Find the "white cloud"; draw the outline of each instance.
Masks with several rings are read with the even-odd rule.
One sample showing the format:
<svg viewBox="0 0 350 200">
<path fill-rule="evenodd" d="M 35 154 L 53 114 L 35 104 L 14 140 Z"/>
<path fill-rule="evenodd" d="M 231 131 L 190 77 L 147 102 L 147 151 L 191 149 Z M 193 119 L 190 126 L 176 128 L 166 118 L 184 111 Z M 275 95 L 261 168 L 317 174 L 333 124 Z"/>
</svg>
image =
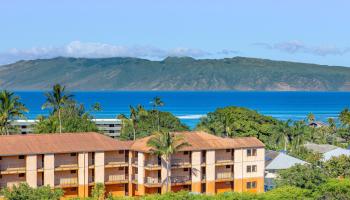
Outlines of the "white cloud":
<svg viewBox="0 0 350 200">
<path fill-rule="evenodd" d="M 154 59 L 162 59 L 168 56 L 188 56 L 196 58 L 200 58 L 215 55 L 223 55 L 232 54 L 236 52 L 231 50 L 223 50 L 214 54 L 200 49 L 190 48 L 181 48 L 165 49 L 159 48 L 152 46 L 132 46 L 114 45 L 102 43 L 96 43 L 90 42 L 86 43 L 78 41 L 73 41 L 68 44 L 61 47 L 35 47 L 27 49 L 11 49 L 5 52 L 0 53 L 0 64 L 11 63 L 20 60 L 29 60 L 36 59 L 51 58 L 60 56 L 69 57 L 103 58 L 106 57 L 134 57 Z"/>
<path fill-rule="evenodd" d="M 254 43 L 254 45 L 273 50 L 277 50 L 288 53 L 292 54 L 299 53 L 303 53 L 316 55 L 320 56 L 337 55 L 343 55 L 349 52 L 350 52 L 350 48 L 343 48 L 337 47 L 333 45 L 313 46 L 307 45 L 300 41 L 296 40 L 292 40 L 292 41 L 283 42 L 271 44 L 269 43 Z"/>
</svg>

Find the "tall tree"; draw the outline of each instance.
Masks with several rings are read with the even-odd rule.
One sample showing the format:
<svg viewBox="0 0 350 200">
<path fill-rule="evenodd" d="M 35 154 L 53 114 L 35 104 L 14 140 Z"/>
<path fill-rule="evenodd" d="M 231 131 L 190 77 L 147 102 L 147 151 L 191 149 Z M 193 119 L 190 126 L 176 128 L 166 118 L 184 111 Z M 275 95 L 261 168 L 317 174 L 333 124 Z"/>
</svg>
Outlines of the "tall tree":
<svg viewBox="0 0 350 200">
<path fill-rule="evenodd" d="M 289 142 L 291 133 L 291 129 L 289 125 L 290 124 L 290 120 L 286 121 L 281 123 L 277 125 L 276 130 L 277 133 L 276 138 L 276 144 L 281 144 L 283 140 L 284 151 L 287 151 L 287 147 Z"/>
<path fill-rule="evenodd" d="M 4 90 L 0 92 L 0 129 L 4 129 L 7 136 L 9 133 L 9 129 L 10 121 L 17 118 L 24 118 L 24 112 L 28 112 L 27 108 L 19 101 L 21 99 L 17 96 L 13 94 L 15 93 Z"/>
<path fill-rule="evenodd" d="M 181 149 L 182 148 L 189 145 L 188 143 L 184 141 L 184 139 L 181 135 L 173 133 L 167 132 L 156 132 L 148 141 L 147 145 L 151 148 L 151 152 L 154 154 L 164 158 L 166 165 L 167 176 L 165 182 L 166 180 L 166 190 L 168 193 L 169 181 L 170 175 L 169 174 L 171 166 L 170 162 L 171 158 L 171 155 L 175 153 Z"/>
<path fill-rule="evenodd" d="M 43 104 L 42 109 L 51 108 L 53 109 L 53 113 L 57 112 L 58 113 L 59 125 L 59 132 L 62 133 L 62 126 L 61 113 L 61 109 L 68 103 L 72 101 L 73 95 L 67 94 L 65 90 L 65 86 L 61 86 L 60 84 L 55 84 L 53 87 L 52 91 L 50 92 L 45 93 L 46 98 L 46 102 Z"/>
<path fill-rule="evenodd" d="M 159 115 L 160 111 L 159 112 L 158 108 L 164 106 L 164 102 L 162 101 L 160 97 L 156 96 L 155 98 L 154 96 L 152 103 L 153 107 L 157 112 L 157 129 L 159 133 L 160 129 L 160 113 Z"/>
</svg>

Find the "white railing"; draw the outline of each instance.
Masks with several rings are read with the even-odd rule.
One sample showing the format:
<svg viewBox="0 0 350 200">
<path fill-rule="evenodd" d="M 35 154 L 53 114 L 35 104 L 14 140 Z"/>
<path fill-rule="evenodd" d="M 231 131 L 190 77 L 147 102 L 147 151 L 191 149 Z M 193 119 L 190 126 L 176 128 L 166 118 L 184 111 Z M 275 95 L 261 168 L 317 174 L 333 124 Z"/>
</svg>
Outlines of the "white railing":
<svg viewBox="0 0 350 200">
<path fill-rule="evenodd" d="M 158 161 L 159 160 L 149 160 L 145 162 L 145 166 L 148 167 L 159 167 L 160 165 Z"/>
<path fill-rule="evenodd" d="M 138 180 L 138 174 L 134 174 L 133 176 L 132 174 L 132 180 L 137 182 Z"/>
<path fill-rule="evenodd" d="M 145 183 L 150 184 L 160 184 L 161 182 L 161 178 L 155 177 L 146 177 L 145 179 Z"/>
<path fill-rule="evenodd" d="M 232 179 L 233 177 L 233 173 L 231 172 L 220 172 L 222 173 L 217 173 L 216 175 L 216 179 Z"/>
<path fill-rule="evenodd" d="M 15 182 L 0 183 L 0 188 L 5 188 L 6 187 L 10 188 L 14 186 L 18 186 L 22 183 L 27 183 L 24 181 L 13 181 Z"/>
<path fill-rule="evenodd" d="M 234 161 L 233 157 L 229 156 L 218 156 L 220 157 L 216 157 L 216 163 L 222 163 L 233 162 Z"/>
<path fill-rule="evenodd" d="M 55 180 L 56 184 L 57 185 L 76 185 L 78 183 L 77 178 L 60 178 Z"/>
<path fill-rule="evenodd" d="M 190 160 L 186 159 L 171 159 L 171 166 L 177 166 L 190 164 Z"/>
<path fill-rule="evenodd" d="M 107 179 L 107 182 L 119 181 L 123 181 L 126 180 L 125 174 L 122 174 L 118 175 L 109 175 Z"/>
<path fill-rule="evenodd" d="M 191 177 L 189 176 L 173 176 L 169 177 L 171 178 L 171 183 L 183 183 L 189 181 L 191 181 Z"/>
</svg>

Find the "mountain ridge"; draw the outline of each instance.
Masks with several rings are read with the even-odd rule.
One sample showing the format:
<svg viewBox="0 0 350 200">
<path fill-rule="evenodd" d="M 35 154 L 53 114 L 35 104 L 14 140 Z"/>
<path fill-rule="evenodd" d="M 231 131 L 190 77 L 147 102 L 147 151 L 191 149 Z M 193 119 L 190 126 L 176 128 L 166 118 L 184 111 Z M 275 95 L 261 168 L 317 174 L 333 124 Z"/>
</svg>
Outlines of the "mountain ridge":
<svg viewBox="0 0 350 200">
<path fill-rule="evenodd" d="M 71 90 L 80 90 L 84 91 L 91 90 L 97 91 L 116 90 L 192 90 L 228 90 L 251 91 L 350 91 L 350 68 L 339 66 L 333 66 L 283 61 L 276 61 L 267 59 L 240 57 L 217 59 L 196 59 L 189 57 L 168 57 L 160 61 L 153 61 L 145 59 L 128 57 L 98 58 L 81 58 L 58 57 L 50 59 L 42 59 L 23 61 L 0 66 L 0 89 L 21 90 L 46 90 L 56 83 L 64 84 Z"/>
</svg>

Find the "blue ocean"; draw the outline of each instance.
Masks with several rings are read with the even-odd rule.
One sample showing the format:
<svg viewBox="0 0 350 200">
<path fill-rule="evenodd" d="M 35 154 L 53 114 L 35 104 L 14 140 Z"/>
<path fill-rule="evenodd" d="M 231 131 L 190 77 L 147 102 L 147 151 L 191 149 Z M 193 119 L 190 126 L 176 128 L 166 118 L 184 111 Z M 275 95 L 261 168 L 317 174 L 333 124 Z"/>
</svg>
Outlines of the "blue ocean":
<svg viewBox="0 0 350 200">
<path fill-rule="evenodd" d="M 196 125 L 201 117 L 206 115 L 206 113 L 215 111 L 216 108 L 227 106 L 240 106 L 249 108 L 257 111 L 262 114 L 272 116 L 282 120 L 292 119 L 293 120 L 304 120 L 308 113 L 313 113 L 317 120 L 324 121 L 328 118 L 333 117 L 337 117 L 340 111 L 350 105 L 350 92 L 235 92 L 231 91 L 223 92 L 208 92 L 204 91 L 198 92 L 183 92 L 173 91 L 161 92 L 157 91 L 121 92 L 71 92 L 77 101 L 84 104 L 88 110 L 96 101 L 102 105 L 102 111 L 98 112 L 91 112 L 95 118 L 114 118 L 119 114 L 129 114 L 129 105 L 135 105 L 140 104 L 149 109 L 152 108 L 151 103 L 153 97 L 158 96 L 165 102 L 165 106 L 161 108 L 161 110 L 170 112 L 179 118 L 186 124 L 192 128 Z M 49 111 L 40 109 L 45 100 L 44 92 L 32 91 L 34 92 L 16 92 L 21 98 L 22 102 L 26 105 L 29 110 L 27 114 L 28 119 L 36 118 L 39 114 L 46 115 Z"/>
</svg>

